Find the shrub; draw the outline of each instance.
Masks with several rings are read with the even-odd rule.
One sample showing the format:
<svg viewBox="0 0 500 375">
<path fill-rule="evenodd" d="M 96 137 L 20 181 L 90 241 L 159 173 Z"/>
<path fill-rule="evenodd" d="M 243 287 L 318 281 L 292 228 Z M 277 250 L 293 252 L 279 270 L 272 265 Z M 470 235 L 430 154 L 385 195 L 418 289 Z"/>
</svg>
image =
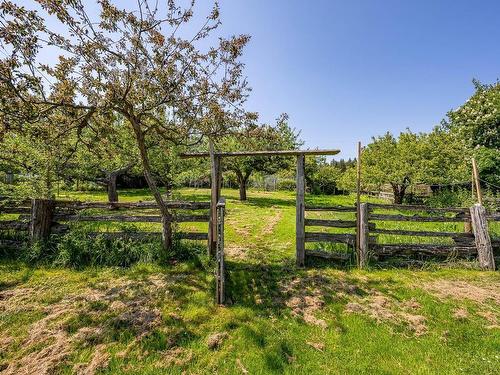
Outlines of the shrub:
<svg viewBox="0 0 500 375">
<path fill-rule="evenodd" d="M 431 207 L 470 207 L 474 202 L 469 189 L 461 189 L 451 190 L 445 189 L 447 190 L 442 190 L 433 194 L 431 197 L 427 198 L 426 203 Z"/>
<path fill-rule="evenodd" d="M 291 191 L 295 190 L 296 186 L 296 182 L 295 179 L 289 178 L 278 178 L 278 187 L 277 185 L 278 190 L 286 190 Z"/>
</svg>

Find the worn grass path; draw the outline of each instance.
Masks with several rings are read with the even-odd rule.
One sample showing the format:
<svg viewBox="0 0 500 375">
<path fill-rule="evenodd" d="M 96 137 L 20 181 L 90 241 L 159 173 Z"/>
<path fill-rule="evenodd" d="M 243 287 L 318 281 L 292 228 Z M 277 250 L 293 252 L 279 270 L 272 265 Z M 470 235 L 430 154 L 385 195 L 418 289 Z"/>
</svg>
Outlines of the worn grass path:
<svg viewBox="0 0 500 375">
<path fill-rule="evenodd" d="M 224 190 L 222 194 L 228 198 L 226 240 L 229 255 L 231 307 L 213 306 L 213 276 L 205 260 L 163 265 L 139 264 L 127 269 L 105 268 L 74 270 L 45 267 L 30 268 L 20 263 L 6 261 L 0 262 L 0 372 L 7 374 L 183 374 L 343 374 L 347 373 L 392 374 L 496 374 L 500 365 L 500 274 L 449 267 L 430 267 L 426 270 L 394 269 L 375 269 L 364 271 L 324 264 L 298 271 L 294 265 L 294 195 L 286 192 L 267 193 L 250 191 L 248 203 L 237 202 L 237 191 Z M 186 199 L 208 199 L 208 190 L 186 189 L 176 193 Z M 314 197 L 314 203 L 352 204 L 351 197 Z M 144 191 L 122 192 L 122 200 L 147 200 Z M 103 193 L 78 194 L 79 199 L 104 199 Z"/>
</svg>

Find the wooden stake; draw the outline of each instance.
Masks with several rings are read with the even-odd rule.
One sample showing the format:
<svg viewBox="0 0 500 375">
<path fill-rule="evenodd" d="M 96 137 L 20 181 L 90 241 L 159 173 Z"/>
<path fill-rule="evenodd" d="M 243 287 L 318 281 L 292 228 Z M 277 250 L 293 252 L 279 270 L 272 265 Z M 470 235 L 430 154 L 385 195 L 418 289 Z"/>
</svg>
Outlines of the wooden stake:
<svg viewBox="0 0 500 375">
<path fill-rule="evenodd" d="M 475 182 L 477 197 L 478 202 L 481 206 L 482 204 L 482 193 L 480 185 L 480 181 L 479 176 L 478 169 L 475 158 L 472 158 L 473 173 Z"/>
<path fill-rule="evenodd" d="M 486 217 L 486 210 L 481 204 L 476 204 L 470 208 L 471 218 L 474 235 L 478 254 L 478 258 L 480 266 L 483 270 L 495 270 L 495 263 L 491 241 L 488 230 L 488 225 Z"/>
<path fill-rule="evenodd" d="M 356 222 L 357 220 L 356 229 L 356 243 L 357 261 L 359 267 L 360 265 L 360 205 L 361 183 L 361 142 L 358 142 L 357 159 L 357 165 L 356 188 Z"/>
</svg>

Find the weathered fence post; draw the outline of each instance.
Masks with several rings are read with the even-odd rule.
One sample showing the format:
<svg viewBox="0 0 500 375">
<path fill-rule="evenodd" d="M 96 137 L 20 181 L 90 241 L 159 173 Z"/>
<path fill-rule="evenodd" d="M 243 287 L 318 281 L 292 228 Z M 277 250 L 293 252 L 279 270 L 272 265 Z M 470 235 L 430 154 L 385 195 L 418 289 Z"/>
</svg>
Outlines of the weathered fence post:
<svg viewBox="0 0 500 375">
<path fill-rule="evenodd" d="M 358 220 L 359 224 L 358 226 L 359 230 L 359 238 L 358 261 L 358 268 L 364 268 L 368 263 L 369 237 L 368 207 L 368 203 L 361 203 L 359 206 L 359 216 Z"/>
<path fill-rule="evenodd" d="M 220 156 L 216 155 L 215 156 L 213 142 L 210 142 L 211 175 L 211 204 L 210 213 L 209 230 L 208 251 L 208 255 L 211 257 L 215 256 L 217 243 L 217 230 L 216 226 L 217 218 L 217 209 L 216 207 L 220 197 L 221 183 L 221 173 L 220 166 L 221 160 Z"/>
<path fill-rule="evenodd" d="M 305 264 L 305 197 L 305 155 L 300 153 L 297 157 L 296 186 L 296 265 L 302 268 Z"/>
<path fill-rule="evenodd" d="M 225 274 L 224 251 L 224 225 L 225 203 L 225 199 L 221 198 L 217 205 L 217 231 L 216 264 L 216 304 L 224 304 L 225 300 Z"/>
<path fill-rule="evenodd" d="M 31 209 L 31 218 L 29 230 L 30 238 L 32 242 L 34 242 L 48 239 L 49 235 L 50 235 L 52 223 L 55 204 L 53 200 L 39 199 L 33 199 Z"/>
<path fill-rule="evenodd" d="M 488 230 L 488 225 L 486 215 L 486 209 L 481 204 L 476 204 L 470 208 L 472 226 L 475 239 L 475 242 L 478 254 L 478 258 L 480 266 L 483 270 L 495 270 L 495 265 L 491 241 Z"/>
</svg>

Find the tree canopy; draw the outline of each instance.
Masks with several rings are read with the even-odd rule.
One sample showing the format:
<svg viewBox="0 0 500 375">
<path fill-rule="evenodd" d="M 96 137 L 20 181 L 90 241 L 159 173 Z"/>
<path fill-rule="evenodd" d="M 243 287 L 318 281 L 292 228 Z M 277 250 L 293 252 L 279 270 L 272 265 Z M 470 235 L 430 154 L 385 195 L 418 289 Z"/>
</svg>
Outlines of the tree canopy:
<svg viewBox="0 0 500 375">
<path fill-rule="evenodd" d="M 171 247 L 171 215 L 158 189 L 147 146 L 148 142 L 154 143 L 161 139 L 171 145 L 196 143 L 206 136 L 214 138 L 223 134 L 230 128 L 237 126 L 246 115 L 241 106 L 247 97 L 248 87 L 239 58 L 250 37 L 243 35 L 221 38 L 211 47 L 211 33 L 221 25 L 217 2 L 198 30 L 187 27 L 193 20 L 196 2 L 192 1 L 185 7 L 172 0 L 164 7 L 147 0 L 138 1 L 134 9 L 121 9 L 108 0 L 97 0 L 98 16 L 95 20 L 88 13 L 89 4 L 80 0 L 39 0 L 29 9 L 7 0 L 0 3 L 0 38 L 7 57 L 0 59 L 0 91 L 2 95 L 0 114 L 0 134 L 16 130 L 22 131 L 28 124 L 54 122 L 58 116 L 56 131 L 49 138 L 65 136 L 74 132 L 77 141 L 83 128 L 100 125 L 104 122 L 92 120 L 111 118 L 117 113 L 126 120 L 131 137 L 135 141 L 145 178 L 160 209 L 163 219 L 165 247 Z M 43 50 L 59 57 L 55 63 L 43 61 L 39 54 Z"/>
</svg>

